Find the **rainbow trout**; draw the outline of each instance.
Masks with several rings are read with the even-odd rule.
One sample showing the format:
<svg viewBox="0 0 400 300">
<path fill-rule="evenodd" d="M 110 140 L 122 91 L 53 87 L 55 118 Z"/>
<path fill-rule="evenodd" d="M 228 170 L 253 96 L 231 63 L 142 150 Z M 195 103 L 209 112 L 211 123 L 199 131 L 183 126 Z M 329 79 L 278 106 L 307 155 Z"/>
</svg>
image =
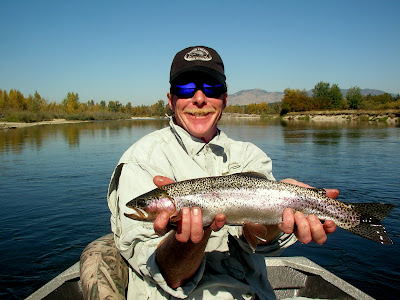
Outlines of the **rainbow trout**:
<svg viewBox="0 0 400 300">
<path fill-rule="evenodd" d="M 313 214 L 322 220 L 332 220 L 340 227 L 352 233 L 382 244 L 393 244 L 381 222 L 394 206 L 390 204 L 372 203 L 345 203 L 327 197 L 321 189 L 306 188 L 286 183 L 268 180 L 264 175 L 251 172 L 222 176 L 201 178 L 177 182 L 157 188 L 128 202 L 127 206 L 133 209 L 136 213 L 124 215 L 130 218 L 143 221 L 153 221 L 161 211 L 169 211 L 171 222 L 179 220 L 179 212 L 184 207 L 199 207 L 202 211 L 204 225 L 210 224 L 218 213 L 224 213 L 226 217 L 226 223 L 232 225 L 242 225 L 250 222 L 259 224 L 272 225 L 281 223 L 284 209 L 289 208 L 302 212 L 306 215 Z"/>
</svg>

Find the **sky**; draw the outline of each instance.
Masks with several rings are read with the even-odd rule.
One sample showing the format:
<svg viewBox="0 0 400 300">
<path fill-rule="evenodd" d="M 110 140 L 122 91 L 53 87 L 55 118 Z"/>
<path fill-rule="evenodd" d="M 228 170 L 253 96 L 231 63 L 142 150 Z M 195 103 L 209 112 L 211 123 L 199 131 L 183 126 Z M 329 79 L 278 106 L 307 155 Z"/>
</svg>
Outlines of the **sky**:
<svg viewBox="0 0 400 300">
<path fill-rule="evenodd" d="M 271 92 L 283 92 L 285 88 L 310 90 L 320 81 L 338 84 L 343 89 L 354 87 L 377 89 L 396 94 L 400 92 L 400 0 L 376 0 L 296 1 L 292 0 L 272 1 L 205 0 L 201 1 L 120 1 L 102 0 L 90 1 L 0 0 L 0 90 L 18 89 L 25 97 L 36 92 L 49 101 L 61 102 L 69 92 L 78 93 L 80 102 L 110 100 L 137 105 L 150 105 L 166 98 L 169 87 L 169 71 L 172 59 L 177 52 L 189 46 L 204 45 L 216 49 L 224 61 L 229 93 L 258 88 Z"/>
</svg>

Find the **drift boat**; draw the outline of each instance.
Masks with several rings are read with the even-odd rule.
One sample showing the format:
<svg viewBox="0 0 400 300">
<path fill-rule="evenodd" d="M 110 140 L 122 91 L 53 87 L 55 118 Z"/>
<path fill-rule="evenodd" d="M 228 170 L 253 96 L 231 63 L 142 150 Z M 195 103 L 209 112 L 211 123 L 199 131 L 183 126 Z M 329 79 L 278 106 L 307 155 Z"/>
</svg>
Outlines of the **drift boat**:
<svg viewBox="0 0 400 300">
<path fill-rule="evenodd" d="M 267 257 L 265 260 L 267 268 L 268 278 L 278 299 L 285 299 L 299 297 L 323 299 L 343 299 L 347 300 L 354 299 L 367 300 L 374 299 L 360 290 L 305 257 Z M 47 283 L 28 297 L 27 300 L 55 299 L 59 300 L 68 299 L 84 299 L 84 294 L 82 288 L 81 269 L 81 261 L 76 263 Z M 98 246 L 99 242 L 103 244 L 108 243 L 107 247 L 112 246 L 113 238 L 111 233 L 89 244 L 83 252 L 82 256 L 88 255 L 93 256 L 100 254 L 89 250 L 92 244 Z M 102 247 L 102 251 L 106 248 Z"/>
</svg>

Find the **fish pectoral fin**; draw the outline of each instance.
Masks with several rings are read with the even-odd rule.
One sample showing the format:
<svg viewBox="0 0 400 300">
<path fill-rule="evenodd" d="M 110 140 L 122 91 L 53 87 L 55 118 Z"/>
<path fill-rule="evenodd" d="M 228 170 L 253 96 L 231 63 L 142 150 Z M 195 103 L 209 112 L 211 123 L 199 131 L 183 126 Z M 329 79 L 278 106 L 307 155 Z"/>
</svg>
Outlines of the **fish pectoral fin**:
<svg viewBox="0 0 400 300">
<path fill-rule="evenodd" d="M 243 226 L 243 235 L 253 250 L 255 250 L 256 246 L 261 243 L 266 243 L 267 241 L 267 227 L 261 224 L 254 223 L 248 222 L 250 223 L 244 223 Z"/>
</svg>

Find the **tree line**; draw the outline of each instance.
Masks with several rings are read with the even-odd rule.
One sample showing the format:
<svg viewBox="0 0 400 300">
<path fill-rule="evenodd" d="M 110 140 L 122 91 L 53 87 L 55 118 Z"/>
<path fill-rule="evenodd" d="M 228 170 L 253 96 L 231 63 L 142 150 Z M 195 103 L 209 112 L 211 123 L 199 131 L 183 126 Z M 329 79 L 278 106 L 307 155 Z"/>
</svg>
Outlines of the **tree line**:
<svg viewBox="0 0 400 300">
<path fill-rule="evenodd" d="M 46 100 L 36 91 L 26 97 L 18 90 L 12 88 L 9 92 L 0 89 L 0 119 L 5 121 L 32 122 L 62 118 L 72 120 L 97 120 L 124 119 L 132 117 L 158 117 L 172 114 L 169 105 L 160 99 L 153 105 L 132 106 L 131 101 L 124 105 L 118 101 L 104 101 L 96 102 L 92 100 L 81 102 L 77 93 L 69 92 L 61 103 Z M 362 95 L 359 86 L 351 87 L 344 97 L 338 85 L 321 81 L 315 85 L 311 96 L 304 90 L 286 88 L 282 102 L 241 105 L 227 105 L 225 112 L 233 113 L 265 115 L 270 114 L 286 114 L 290 112 L 297 112 L 317 110 L 339 110 L 356 109 L 371 110 L 400 109 L 400 95 L 394 96 L 387 93 L 380 95 Z"/>
<path fill-rule="evenodd" d="M 51 102 L 41 97 L 37 90 L 32 96 L 31 94 L 26 97 L 18 90 L 12 88 L 9 92 L 0 89 L 0 119 L 5 121 L 26 122 L 34 122 L 58 118 L 62 118 L 70 120 L 101 120 L 124 119 L 134 116 L 163 116 L 171 112 L 167 103 L 166 105 L 163 100 L 159 100 L 154 104 L 150 106 L 140 105 L 142 106 L 132 106 L 131 101 L 124 105 L 118 101 L 111 100 L 107 102 L 103 100 L 99 102 L 92 100 L 85 102 L 80 102 L 79 95 L 73 92 L 69 92 L 61 103 Z"/>
<path fill-rule="evenodd" d="M 294 112 L 322 110 L 360 110 L 358 109 L 367 110 L 400 109 L 400 98 L 399 94 L 396 96 L 386 93 L 379 95 L 362 95 L 361 90 L 358 86 L 352 87 L 348 90 L 344 97 L 338 85 L 320 81 L 315 86 L 310 97 L 305 90 L 291 89 L 288 88 L 284 90 L 284 96 L 282 100 L 280 115 L 290 112 Z"/>
</svg>

